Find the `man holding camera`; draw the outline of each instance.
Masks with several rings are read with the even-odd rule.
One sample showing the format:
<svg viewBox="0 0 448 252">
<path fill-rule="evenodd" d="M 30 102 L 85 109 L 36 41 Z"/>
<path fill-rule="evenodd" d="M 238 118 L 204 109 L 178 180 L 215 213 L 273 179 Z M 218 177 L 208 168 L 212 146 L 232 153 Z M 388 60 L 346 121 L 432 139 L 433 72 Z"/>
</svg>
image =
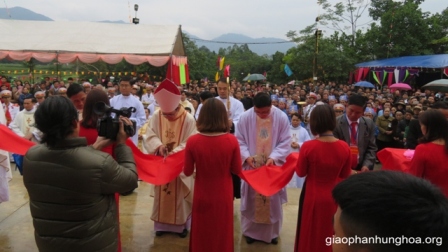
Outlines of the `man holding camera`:
<svg viewBox="0 0 448 252">
<path fill-rule="evenodd" d="M 131 150 L 125 143 L 127 136 L 124 130 L 124 124 L 129 125 L 133 124 L 128 118 L 120 117 L 119 130 L 114 151 L 115 158 L 100 150 L 113 142 L 99 136 L 93 145 L 87 147 L 87 139 L 79 136 L 78 112 L 70 100 L 62 96 L 52 96 L 39 105 L 35 113 L 35 125 L 43 133 L 41 144 L 36 145 L 29 149 L 24 158 L 23 181 L 30 197 L 30 208 L 35 230 L 35 239 L 39 251 L 117 251 L 118 247 L 117 239 L 119 230 L 117 210 L 114 194 L 127 192 L 137 187 L 137 174 L 134 159 Z"/>
<path fill-rule="evenodd" d="M 142 103 L 136 98 L 131 93 L 132 89 L 131 80 L 129 77 L 123 77 L 120 82 L 119 86 L 121 94 L 114 97 L 110 99 L 110 106 L 118 110 L 124 107 L 128 108 L 133 107 L 137 110 L 131 114 L 130 119 L 136 122 L 136 127 L 135 132 L 138 132 L 140 128 L 145 123 L 146 119 L 144 108 Z M 133 135 L 131 138 L 135 145 L 138 146 L 138 134 Z"/>
<path fill-rule="evenodd" d="M 196 122 L 193 116 L 184 109 L 180 104 L 181 94 L 178 88 L 172 81 L 165 79 L 154 92 L 154 96 L 156 101 L 160 107 L 149 120 L 149 125 L 145 135 L 143 137 L 143 144 L 148 153 L 164 156 L 183 150 L 189 137 L 196 133 Z M 182 172 L 178 177 L 169 183 L 161 186 L 155 186 L 154 197 L 154 204 L 151 218 L 154 222 L 154 229 L 158 237 L 167 232 L 177 233 L 182 238 L 186 237 L 191 223 L 190 219 L 192 210 L 192 189 L 194 182 L 192 177 L 186 177 Z"/>
</svg>

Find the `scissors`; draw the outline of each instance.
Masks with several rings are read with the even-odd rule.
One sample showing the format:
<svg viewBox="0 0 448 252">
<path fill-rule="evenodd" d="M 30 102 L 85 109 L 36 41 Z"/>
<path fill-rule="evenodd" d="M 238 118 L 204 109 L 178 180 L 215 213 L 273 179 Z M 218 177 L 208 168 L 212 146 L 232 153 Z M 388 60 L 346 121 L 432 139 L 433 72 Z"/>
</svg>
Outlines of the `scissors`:
<svg viewBox="0 0 448 252">
<path fill-rule="evenodd" d="M 164 154 L 163 163 L 165 163 L 167 156 L 167 154 L 168 150 L 166 146 L 165 149 Z"/>
</svg>

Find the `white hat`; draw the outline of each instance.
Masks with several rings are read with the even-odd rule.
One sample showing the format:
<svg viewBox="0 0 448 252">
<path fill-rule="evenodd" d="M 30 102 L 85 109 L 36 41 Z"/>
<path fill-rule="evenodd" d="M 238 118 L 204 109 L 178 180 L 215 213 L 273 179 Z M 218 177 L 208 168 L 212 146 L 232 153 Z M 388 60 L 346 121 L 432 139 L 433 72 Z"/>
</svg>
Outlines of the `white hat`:
<svg viewBox="0 0 448 252">
<path fill-rule="evenodd" d="M 67 92 L 67 89 L 65 88 L 59 88 L 58 92 L 60 93 L 63 92 Z"/>
<path fill-rule="evenodd" d="M 45 96 L 45 92 L 41 91 L 37 91 L 34 95 L 34 96 L 36 99 L 38 95 L 39 96 L 40 95 Z"/>
<path fill-rule="evenodd" d="M 171 112 L 175 110 L 179 105 L 179 103 L 181 99 L 181 94 L 178 88 L 175 83 L 170 80 L 166 79 L 165 80 L 161 82 L 154 92 L 154 97 L 157 102 L 159 105 L 162 112 Z"/>
<path fill-rule="evenodd" d="M 89 82 L 83 82 L 82 85 L 84 87 L 89 86 L 87 87 L 91 87 L 91 83 Z"/>
<path fill-rule="evenodd" d="M 11 96 L 12 94 L 12 92 L 8 90 L 4 90 L 0 92 L 0 96 L 2 96 L 2 97 L 7 95 Z"/>
</svg>

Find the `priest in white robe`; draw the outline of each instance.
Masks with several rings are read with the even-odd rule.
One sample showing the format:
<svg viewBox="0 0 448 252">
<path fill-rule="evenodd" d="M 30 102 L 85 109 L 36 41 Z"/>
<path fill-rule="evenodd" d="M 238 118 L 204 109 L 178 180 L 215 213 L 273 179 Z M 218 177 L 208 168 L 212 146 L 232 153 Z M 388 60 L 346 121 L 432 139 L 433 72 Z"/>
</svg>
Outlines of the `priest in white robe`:
<svg viewBox="0 0 448 252">
<path fill-rule="evenodd" d="M 290 143 L 291 143 L 289 119 L 285 113 L 271 104 L 271 97 L 266 93 L 259 93 L 253 98 L 254 107 L 246 111 L 241 117 L 237 125 L 236 134 L 240 147 L 243 166 L 243 170 L 248 170 L 255 169 L 264 165 L 276 165 L 281 166 L 285 161 L 287 156 L 290 152 Z M 273 196 L 267 197 L 258 193 L 246 182 L 242 181 L 241 192 L 241 229 L 248 245 L 256 241 L 277 244 L 282 225 L 283 215 L 282 204 L 287 203 L 287 197 L 285 187 Z"/>
<path fill-rule="evenodd" d="M 197 133 L 195 118 L 190 114 L 179 104 L 180 100 L 180 92 L 177 87 L 172 81 L 165 79 L 158 87 L 155 91 L 154 96 L 160 108 L 151 116 L 146 134 L 143 138 L 143 144 L 148 153 L 157 155 L 166 156 L 180 151 L 184 149 L 188 138 L 192 135 Z M 155 186 L 154 191 L 154 203 L 151 218 L 154 222 L 154 229 L 158 237 L 167 232 L 177 233 L 182 238 L 186 237 L 191 224 L 192 203 L 194 179 L 191 177 L 187 177 L 182 173 L 176 178 L 167 184 L 160 186 Z"/>
<path fill-rule="evenodd" d="M 130 77 L 123 77 L 120 82 L 120 90 L 121 94 L 114 97 L 110 99 L 110 106 L 118 110 L 125 107 L 127 108 L 134 107 L 137 111 L 133 112 L 130 118 L 131 120 L 136 122 L 136 127 L 134 136 L 131 138 L 134 144 L 138 147 L 138 134 L 139 130 L 143 125 L 146 121 L 146 117 L 143 105 L 139 100 L 132 95 L 132 86 L 130 83 Z"/>
<path fill-rule="evenodd" d="M 232 123 L 231 132 L 232 134 L 235 128 L 236 129 L 241 115 L 245 112 L 242 102 L 230 96 L 229 84 L 225 78 L 221 78 L 218 82 L 217 87 L 218 85 L 218 96 L 215 98 L 221 100 L 225 106 L 227 111 L 228 111 L 229 119 Z"/>
<path fill-rule="evenodd" d="M 33 136 L 32 133 L 34 130 L 34 114 L 36 110 L 33 103 L 32 98 L 28 98 L 24 100 L 24 109 L 18 113 L 12 122 L 10 123 L 9 128 L 13 130 L 18 136 L 31 140 Z"/>
</svg>

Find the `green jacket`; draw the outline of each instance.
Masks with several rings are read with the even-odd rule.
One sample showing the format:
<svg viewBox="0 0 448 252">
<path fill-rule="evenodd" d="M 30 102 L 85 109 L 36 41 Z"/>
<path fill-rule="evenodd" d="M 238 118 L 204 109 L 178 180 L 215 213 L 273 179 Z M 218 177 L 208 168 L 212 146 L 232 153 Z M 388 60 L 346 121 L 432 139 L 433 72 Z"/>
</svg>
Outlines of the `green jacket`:
<svg viewBox="0 0 448 252">
<path fill-rule="evenodd" d="M 393 141 L 393 133 L 389 135 L 388 135 L 384 132 L 388 131 L 392 131 L 391 127 L 393 119 L 395 119 L 391 116 L 390 115 L 387 119 L 383 116 L 379 116 L 376 121 L 376 125 L 377 125 L 380 132 L 378 136 L 377 137 L 378 140 L 386 142 L 390 142 Z"/>
<path fill-rule="evenodd" d="M 117 208 L 114 193 L 122 193 L 130 191 L 137 187 L 137 176 L 135 164 L 132 153 L 129 147 L 123 144 L 116 145 L 114 152 L 116 161 L 108 154 L 94 149 L 88 145 L 85 138 L 74 138 L 61 141 L 55 148 L 50 148 L 46 145 L 42 144 L 32 147 L 24 156 L 23 180 L 28 192 L 30 200 L 30 208 L 34 226 L 36 244 L 40 251 L 77 251 L 117 251 L 118 224 Z"/>
</svg>

